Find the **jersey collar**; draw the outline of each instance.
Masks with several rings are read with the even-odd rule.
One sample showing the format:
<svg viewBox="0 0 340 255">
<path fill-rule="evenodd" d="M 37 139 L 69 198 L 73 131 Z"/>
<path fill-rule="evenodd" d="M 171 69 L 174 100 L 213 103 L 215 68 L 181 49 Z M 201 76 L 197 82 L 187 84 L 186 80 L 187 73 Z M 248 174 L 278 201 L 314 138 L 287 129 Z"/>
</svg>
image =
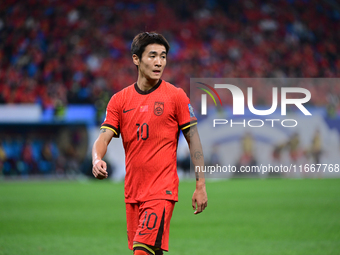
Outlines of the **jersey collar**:
<svg viewBox="0 0 340 255">
<path fill-rule="evenodd" d="M 147 91 L 143 91 L 138 87 L 137 82 L 134 84 L 135 89 L 139 94 L 146 95 L 151 93 L 157 89 L 160 85 L 163 82 L 161 81 L 163 80 L 159 79 L 158 83 L 150 89 Z"/>
</svg>

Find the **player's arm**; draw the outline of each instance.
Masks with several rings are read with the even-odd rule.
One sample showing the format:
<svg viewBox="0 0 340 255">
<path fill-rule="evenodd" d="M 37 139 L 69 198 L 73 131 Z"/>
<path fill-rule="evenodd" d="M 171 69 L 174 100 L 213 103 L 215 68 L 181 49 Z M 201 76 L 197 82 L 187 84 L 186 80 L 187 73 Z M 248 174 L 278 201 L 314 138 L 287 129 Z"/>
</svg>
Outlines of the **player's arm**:
<svg viewBox="0 0 340 255">
<path fill-rule="evenodd" d="M 111 140 L 114 134 L 112 130 L 104 128 L 103 127 L 100 131 L 100 135 L 99 136 L 95 142 L 92 149 L 92 162 L 93 166 L 92 171 L 93 175 L 98 179 L 103 179 L 108 177 L 108 174 L 106 170 L 107 166 L 106 162 L 102 160 L 107 151 L 107 147 Z"/>
<path fill-rule="evenodd" d="M 189 146 L 192 163 L 196 166 L 204 167 L 204 159 L 202 147 L 200 139 L 197 128 L 197 124 L 187 128 L 182 131 L 187 142 Z M 196 188 L 193 195 L 192 200 L 192 205 L 195 212 L 193 213 L 197 214 L 203 211 L 207 206 L 207 200 L 208 202 L 206 190 L 204 173 L 200 171 L 195 171 L 196 181 Z"/>
</svg>

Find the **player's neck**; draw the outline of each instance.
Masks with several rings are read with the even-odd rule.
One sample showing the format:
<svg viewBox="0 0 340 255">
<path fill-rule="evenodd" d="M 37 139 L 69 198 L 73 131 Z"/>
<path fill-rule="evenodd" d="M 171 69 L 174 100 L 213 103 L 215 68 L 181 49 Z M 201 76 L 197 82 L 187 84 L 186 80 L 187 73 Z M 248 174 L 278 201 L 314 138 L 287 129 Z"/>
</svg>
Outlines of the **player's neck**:
<svg viewBox="0 0 340 255">
<path fill-rule="evenodd" d="M 147 91 L 154 87 L 159 81 L 159 79 L 155 80 L 149 80 L 144 77 L 138 77 L 137 82 L 137 86 L 138 86 L 140 90 L 145 91 Z"/>
</svg>

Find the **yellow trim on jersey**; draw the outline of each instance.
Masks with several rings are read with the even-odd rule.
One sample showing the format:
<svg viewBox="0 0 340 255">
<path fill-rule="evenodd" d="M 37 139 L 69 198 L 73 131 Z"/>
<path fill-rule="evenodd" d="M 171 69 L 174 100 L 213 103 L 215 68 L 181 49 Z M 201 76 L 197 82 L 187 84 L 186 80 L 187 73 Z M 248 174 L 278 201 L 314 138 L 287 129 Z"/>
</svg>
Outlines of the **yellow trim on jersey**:
<svg viewBox="0 0 340 255">
<path fill-rule="evenodd" d="M 117 135 L 118 135 L 116 131 L 115 130 L 111 128 L 106 126 L 103 126 L 99 129 L 104 129 L 102 128 L 108 129 L 112 131 Z"/>
<path fill-rule="evenodd" d="M 133 248 L 140 247 L 145 248 L 146 249 L 154 255 L 155 255 L 155 253 L 151 248 L 146 245 L 139 243 L 136 244 L 135 245 L 134 243 Z"/>
<path fill-rule="evenodd" d="M 198 123 L 196 122 L 191 124 L 190 124 L 182 128 L 181 130 L 183 130 L 192 126 L 196 125 Z"/>
</svg>

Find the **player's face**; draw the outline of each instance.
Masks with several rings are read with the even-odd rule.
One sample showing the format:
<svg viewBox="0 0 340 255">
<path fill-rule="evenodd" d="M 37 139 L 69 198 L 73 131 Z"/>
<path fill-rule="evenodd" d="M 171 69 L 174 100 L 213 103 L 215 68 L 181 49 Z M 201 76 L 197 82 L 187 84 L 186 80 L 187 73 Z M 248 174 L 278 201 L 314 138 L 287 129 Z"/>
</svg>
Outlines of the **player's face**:
<svg viewBox="0 0 340 255">
<path fill-rule="evenodd" d="M 163 45 L 155 44 L 149 44 L 145 49 L 139 62 L 139 72 L 147 79 L 153 80 L 157 80 L 160 79 L 163 72 L 164 68 L 166 65 L 166 49 Z"/>
</svg>

